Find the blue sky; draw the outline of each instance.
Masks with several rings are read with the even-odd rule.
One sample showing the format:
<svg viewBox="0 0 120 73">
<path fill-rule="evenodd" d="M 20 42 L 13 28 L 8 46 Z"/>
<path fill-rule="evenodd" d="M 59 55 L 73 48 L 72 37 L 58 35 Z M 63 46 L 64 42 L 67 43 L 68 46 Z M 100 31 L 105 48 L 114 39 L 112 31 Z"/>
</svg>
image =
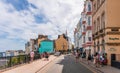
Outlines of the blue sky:
<svg viewBox="0 0 120 73">
<path fill-rule="evenodd" d="M 3 51 L 8 50 L 12 50 L 25 49 L 25 43 L 31 39 L 29 38 L 37 38 L 38 34 L 50 35 L 49 36 L 49 38 L 54 39 L 56 39 L 58 35 L 66 32 L 66 30 L 68 31 L 68 35 L 73 41 L 73 31 L 80 18 L 81 11 L 83 10 L 83 1 L 81 0 L 0 0 L 0 41 L 0 52 Z"/>
</svg>

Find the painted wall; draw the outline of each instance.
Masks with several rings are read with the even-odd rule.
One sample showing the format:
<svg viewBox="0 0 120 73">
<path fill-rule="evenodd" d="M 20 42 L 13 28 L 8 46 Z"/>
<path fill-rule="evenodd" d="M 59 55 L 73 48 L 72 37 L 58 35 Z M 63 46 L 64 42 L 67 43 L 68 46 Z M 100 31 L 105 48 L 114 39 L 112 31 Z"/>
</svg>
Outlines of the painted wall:
<svg viewBox="0 0 120 73">
<path fill-rule="evenodd" d="M 54 45 L 53 41 L 41 41 L 40 48 L 39 49 L 39 53 L 42 53 L 47 52 L 52 53 L 54 50 Z"/>
<path fill-rule="evenodd" d="M 68 41 L 62 36 L 64 35 L 60 35 L 60 39 L 59 37 L 56 41 L 55 39 L 55 50 L 57 51 L 62 50 L 67 51 L 68 49 Z"/>
</svg>

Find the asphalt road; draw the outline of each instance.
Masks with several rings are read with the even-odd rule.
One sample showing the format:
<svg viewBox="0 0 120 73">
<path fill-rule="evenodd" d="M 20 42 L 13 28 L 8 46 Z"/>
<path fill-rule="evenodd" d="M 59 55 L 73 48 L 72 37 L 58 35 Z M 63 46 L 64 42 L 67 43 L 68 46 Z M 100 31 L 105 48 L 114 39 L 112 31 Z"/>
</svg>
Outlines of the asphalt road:
<svg viewBox="0 0 120 73">
<path fill-rule="evenodd" d="M 94 73 L 92 71 L 88 69 L 84 66 L 78 62 L 79 63 L 76 63 L 74 58 L 73 58 L 69 55 L 64 55 L 66 56 L 63 55 L 59 57 L 54 61 L 49 64 L 37 73 Z"/>
</svg>

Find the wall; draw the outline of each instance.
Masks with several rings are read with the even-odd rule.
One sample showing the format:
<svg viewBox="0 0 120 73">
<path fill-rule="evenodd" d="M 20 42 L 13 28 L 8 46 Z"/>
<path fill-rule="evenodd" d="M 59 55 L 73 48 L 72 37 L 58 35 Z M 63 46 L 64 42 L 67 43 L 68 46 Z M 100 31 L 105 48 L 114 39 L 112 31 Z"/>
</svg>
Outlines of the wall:
<svg viewBox="0 0 120 73">
<path fill-rule="evenodd" d="M 58 37 L 57 41 L 56 39 L 55 42 L 55 47 L 56 45 L 55 49 L 56 51 L 63 50 L 68 50 L 68 42 L 63 36 L 62 34 L 59 39 Z"/>
</svg>

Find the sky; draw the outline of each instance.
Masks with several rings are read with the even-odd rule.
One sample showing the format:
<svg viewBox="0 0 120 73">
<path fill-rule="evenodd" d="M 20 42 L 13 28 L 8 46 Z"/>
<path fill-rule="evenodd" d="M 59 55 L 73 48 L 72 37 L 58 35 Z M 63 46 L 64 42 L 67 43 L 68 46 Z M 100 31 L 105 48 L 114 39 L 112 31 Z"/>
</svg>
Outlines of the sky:
<svg viewBox="0 0 120 73">
<path fill-rule="evenodd" d="M 38 37 L 38 34 L 49 35 L 50 39 L 57 39 L 57 36 L 61 34 L 66 32 L 66 29 L 68 35 L 72 40 L 73 43 L 74 36 L 73 38 L 74 33 L 73 35 L 74 28 L 75 28 L 77 24 L 80 19 L 81 13 L 83 9 L 84 0 L 0 0 L 0 52 L 7 50 L 14 50 L 25 49 L 25 43 L 31 39 L 29 38 L 33 38 L 34 39 Z"/>
</svg>

